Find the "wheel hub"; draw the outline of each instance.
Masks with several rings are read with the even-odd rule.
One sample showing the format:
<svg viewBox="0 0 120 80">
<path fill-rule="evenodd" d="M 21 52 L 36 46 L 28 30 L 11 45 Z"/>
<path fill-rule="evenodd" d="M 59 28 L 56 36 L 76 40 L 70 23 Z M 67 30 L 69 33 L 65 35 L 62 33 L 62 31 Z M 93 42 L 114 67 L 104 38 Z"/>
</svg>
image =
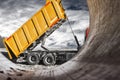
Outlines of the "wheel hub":
<svg viewBox="0 0 120 80">
<path fill-rule="evenodd" d="M 31 58 L 32 61 L 36 61 L 36 59 L 33 55 Z"/>
<path fill-rule="evenodd" d="M 48 63 L 52 63 L 52 58 L 48 57 L 47 60 Z"/>
</svg>

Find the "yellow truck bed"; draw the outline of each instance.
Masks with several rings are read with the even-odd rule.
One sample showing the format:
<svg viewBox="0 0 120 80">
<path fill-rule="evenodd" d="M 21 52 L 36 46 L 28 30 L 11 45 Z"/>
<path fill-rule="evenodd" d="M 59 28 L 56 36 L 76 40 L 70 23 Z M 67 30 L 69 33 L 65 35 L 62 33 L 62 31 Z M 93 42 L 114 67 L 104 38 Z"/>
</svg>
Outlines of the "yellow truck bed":
<svg viewBox="0 0 120 80">
<path fill-rule="evenodd" d="M 12 59 L 15 57 L 18 58 L 19 55 L 23 53 L 21 52 L 23 52 L 36 40 L 42 36 L 45 32 L 49 30 L 57 23 L 61 20 L 65 20 L 66 18 L 64 10 L 60 2 L 60 0 L 47 0 L 46 4 L 44 5 L 46 6 L 44 6 L 25 23 L 16 31 L 8 38 L 4 39 L 4 43 L 6 47 L 7 51 L 8 49 L 8 54 L 11 60 Z"/>
</svg>

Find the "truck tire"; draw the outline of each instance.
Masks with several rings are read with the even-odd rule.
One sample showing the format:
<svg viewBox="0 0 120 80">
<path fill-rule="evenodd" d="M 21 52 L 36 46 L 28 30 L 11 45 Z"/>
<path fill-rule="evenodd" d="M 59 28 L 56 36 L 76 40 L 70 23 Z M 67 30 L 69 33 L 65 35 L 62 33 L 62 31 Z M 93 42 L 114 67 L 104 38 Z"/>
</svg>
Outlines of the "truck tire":
<svg viewBox="0 0 120 80">
<path fill-rule="evenodd" d="M 34 53 L 31 53 L 27 55 L 27 63 L 31 65 L 34 65 L 39 64 L 39 60 L 40 62 L 39 57 L 38 55 Z"/>
<path fill-rule="evenodd" d="M 47 66 L 55 65 L 56 61 L 56 57 L 52 54 L 46 54 L 43 58 L 43 63 Z"/>
</svg>

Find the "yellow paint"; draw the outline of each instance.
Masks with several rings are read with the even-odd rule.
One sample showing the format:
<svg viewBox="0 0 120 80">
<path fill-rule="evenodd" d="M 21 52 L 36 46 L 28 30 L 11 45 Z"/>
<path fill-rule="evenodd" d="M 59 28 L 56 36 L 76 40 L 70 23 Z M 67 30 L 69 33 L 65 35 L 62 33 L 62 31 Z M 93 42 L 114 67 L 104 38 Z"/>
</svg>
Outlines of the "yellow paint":
<svg viewBox="0 0 120 80">
<path fill-rule="evenodd" d="M 11 55 L 12 53 L 17 57 L 19 57 L 20 53 L 21 55 L 22 53 L 23 52 L 36 40 L 40 37 L 48 30 L 54 25 L 61 20 L 65 20 L 66 18 L 65 13 L 63 7 L 62 7 L 60 2 L 62 1 L 60 0 L 47 0 L 45 6 L 44 5 L 42 9 L 41 9 L 34 15 L 25 23 L 15 32 L 8 38 L 6 39 L 4 39 L 4 43 L 6 47 L 7 51 L 8 49 L 8 54 L 11 60 L 14 57 Z"/>
</svg>

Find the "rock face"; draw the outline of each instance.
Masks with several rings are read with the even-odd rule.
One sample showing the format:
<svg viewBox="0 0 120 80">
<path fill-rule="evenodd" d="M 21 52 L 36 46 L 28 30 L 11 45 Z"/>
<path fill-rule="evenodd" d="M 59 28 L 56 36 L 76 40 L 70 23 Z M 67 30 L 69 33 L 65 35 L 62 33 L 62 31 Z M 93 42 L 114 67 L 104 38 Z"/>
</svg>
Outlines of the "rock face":
<svg viewBox="0 0 120 80">
<path fill-rule="evenodd" d="M 34 74 L 30 75 L 32 78 L 29 78 L 29 74 L 25 77 L 30 79 L 25 79 L 28 80 L 69 80 L 120 80 L 120 75 L 119 77 L 120 71 L 120 30 L 120 0 L 88 0 L 88 4 L 90 13 L 90 32 L 89 37 L 87 41 L 83 47 L 75 57 L 69 61 L 62 65 L 52 68 L 47 68 L 43 70 L 44 69 L 35 70 Z M 10 80 L 12 79 L 7 79 Z"/>
<path fill-rule="evenodd" d="M 119 42 L 120 38 L 120 17 L 119 19 L 120 15 L 119 16 L 120 12 L 120 1 L 116 0 L 112 1 L 113 0 L 88 0 L 88 4 L 90 13 L 90 28 L 91 32 L 89 36 L 88 43 L 87 41 L 86 47 L 88 47 L 88 49 L 87 49 L 84 57 L 95 58 L 100 59 L 101 57 L 103 61 L 103 59 L 110 61 L 108 60 L 114 61 L 118 61 L 119 59 L 118 55 L 120 55 L 120 40 Z"/>
</svg>

